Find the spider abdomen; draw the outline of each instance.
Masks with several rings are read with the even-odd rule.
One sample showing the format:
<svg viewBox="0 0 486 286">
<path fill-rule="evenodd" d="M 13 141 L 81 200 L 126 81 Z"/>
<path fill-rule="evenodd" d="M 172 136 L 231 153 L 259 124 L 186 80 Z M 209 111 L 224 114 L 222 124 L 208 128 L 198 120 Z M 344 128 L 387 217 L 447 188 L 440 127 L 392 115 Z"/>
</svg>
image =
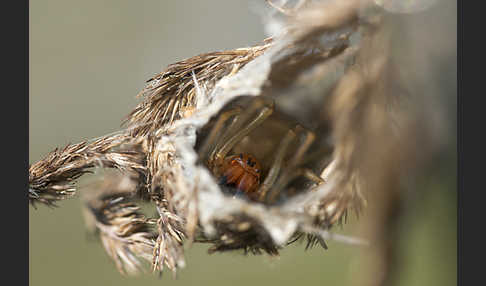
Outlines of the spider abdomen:
<svg viewBox="0 0 486 286">
<path fill-rule="evenodd" d="M 260 182 L 261 167 L 259 163 L 252 155 L 248 154 L 240 154 L 227 157 L 223 166 L 221 181 L 222 184 L 236 188 L 238 192 L 239 191 L 249 194 L 254 192 L 258 189 Z"/>
</svg>

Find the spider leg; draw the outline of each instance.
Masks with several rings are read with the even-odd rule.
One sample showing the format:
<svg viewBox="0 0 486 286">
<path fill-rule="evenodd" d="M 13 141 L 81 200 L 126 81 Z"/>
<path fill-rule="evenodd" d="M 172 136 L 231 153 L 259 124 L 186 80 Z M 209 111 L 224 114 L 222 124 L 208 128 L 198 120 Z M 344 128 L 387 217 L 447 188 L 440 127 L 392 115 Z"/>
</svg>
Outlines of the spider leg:
<svg viewBox="0 0 486 286">
<path fill-rule="evenodd" d="M 316 174 L 316 173 L 309 169 L 303 169 L 303 173 L 302 174 L 303 176 L 317 184 L 320 184 L 325 182 L 325 180 Z"/>
<path fill-rule="evenodd" d="M 278 190 L 280 190 L 284 188 L 287 184 L 296 178 L 300 176 L 303 176 L 317 184 L 320 184 L 325 182 L 325 181 L 311 170 L 307 168 L 300 168 L 292 172 L 281 176 L 269 195 L 268 202 L 273 203 L 276 199 L 278 194 L 279 194 Z"/>
<path fill-rule="evenodd" d="M 301 145 L 299 147 L 295 154 L 295 156 L 291 159 L 290 164 L 291 167 L 297 166 L 300 162 L 305 153 L 309 148 L 315 139 L 315 135 L 312 131 L 307 131 L 305 137 L 304 143 Z M 304 128 L 300 127 L 302 126 L 298 126 L 295 128 L 298 132 L 299 131 Z"/>
<path fill-rule="evenodd" d="M 265 179 L 258 191 L 259 195 L 259 201 L 263 201 L 268 191 L 272 186 L 276 180 L 280 172 L 285 154 L 291 142 L 297 136 L 293 130 L 289 130 L 279 145 L 273 162 L 268 174 Z"/>
<path fill-rule="evenodd" d="M 204 161 L 206 160 L 207 154 L 213 153 L 216 148 L 218 144 L 212 144 L 215 142 L 217 134 L 221 131 L 226 121 L 233 116 L 238 116 L 241 112 L 241 107 L 236 107 L 236 108 L 226 111 L 220 115 L 217 121 L 214 125 L 211 131 L 205 140 L 205 141 L 199 152 L 199 158 Z M 215 146 L 212 149 L 211 146 Z"/>
<path fill-rule="evenodd" d="M 287 168 L 275 182 L 272 190 L 269 195 L 269 201 L 272 202 L 274 201 L 279 193 L 279 190 L 283 189 L 287 184 L 299 176 L 303 176 L 308 179 L 315 183 L 320 184 L 324 182 L 324 180 L 313 172 L 313 171 L 307 168 L 297 168 L 298 165 L 301 165 L 301 161 L 307 151 L 315 139 L 315 135 L 312 131 L 307 131 L 305 137 L 303 144 L 300 145 L 295 154 L 289 161 Z M 294 128 L 295 132 L 299 132 L 304 131 L 302 127 L 298 125 Z M 263 194 L 261 198 L 262 200 L 264 195 Z"/>
<path fill-rule="evenodd" d="M 246 126 L 241 129 L 238 128 L 244 123 L 247 116 L 242 116 L 236 119 L 235 126 L 232 126 L 232 128 L 228 128 L 230 133 L 233 130 L 239 130 L 233 135 L 228 135 L 223 138 L 224 143 L 221 147 L 217 147 L 217 151 L 214 155 L 214 160 L 218 162 L 223 160 L 231 149 L 242 139 L 246 136 L 252 131 L 263 123 L 273 112 L 273 105 L 269 106 L 264 106 L 258 113 Z M 264 104 L 263 100 L 257 100 L 253 106 Z"/>
<path fill-rule="evenodd" d="M 243 126 L 246 123 L 251 119 L 257 117 L 253 114 L 257 113 L 260 114 L 263 107 L 271 108 L 273 112 L 274 105 L 273 100 L 266 98 L 257 97 L 253 99 L 252 98 L 252 102 L 249 107 L 245 108 L 245 111 L 238 115 L 232 123 L 230 128 L 225 129 L 227 130 L 220 138 L 219 142 L 221 142 L 220 147 L 222 143 L 227 141 L 237 133 Z"/>
<path fill-rule="evenodd" d="M 305 153 L 309 148 L 313 141 L 314 141 L 315 137 L 314 133 L 310 131 L 307 131 L 305 137 L 304 141 L 302 145 L 300 145 L 292 159 L 290 159 L 288 166 L 276 182 L 274 186 L 276 191 L 281 189 L 292 180 L 298 176 L 302 175 L 303 173 L 295 170 L 295 167 L 300 164 L 300 162 Z M 302 131 L 304 129 L 299 125 L 295 127 L 296 132 Z"/>
<path fill-rule="evenodd" d="M 220 133 L 213 147 L 209 157 L 209 161 L 215 166 L 221 166 L 223 163 L 223 159 L 225 158 L 217 158 L 216 156 L 220 149 L 222 145 L 226 144 L 225 143 L 228 139 L 233 133 L 232 131 L 241 119 L 242 114 L 237 114 L 233 119 L 229 125 L 225 129 L 225 130 Z"/>
<path fill-rule="evenodd" d="M 323 147 L 316 151 L 307 155 L 300 160 L 300 164 L 304 164 L 309 162 L 310 161 L 315 160 L 315 158 L 323 158 L 323 157 L 331 155 L 333 151 L 333 148 L 328 146 L 329 147 Z"/>
<path fill-rule="evenodd" d="M 211 169 L 215 170 L 219 170 L 223 163 L 225 156 L 220 156 L 220 149 L 224 146 L 227 141 L 231 139 L 235 135 L 236 131 L 240 129 L 243 124 L 248 121 L 255 112 L 263 107 L 265 103 L 264 99 L 258 98 L 253 101 L 253 102 L 248 109 L 243 112 L 241 107 L 237 107 L 238 111 L 235 115 L 231 123 L 226 127 L 224 131 L 219 132 L 224 122 L 230 118 L 234 114 L 228 114 L 226 117 L 224 113 L 220 116 L 224 118 L 223 122 L 217 126 L 213 127 L 211 139 L 206 147 L 204 151 L 212 150 L 208 153 L 204 152 L 201 154 L 209 154 L 208 158 L 208 162 Z M 273 109 L 273 100 L 271 103 L 267 104 L 269 107 Z M 215 144 L 211 144 L 214 140 Z M 226 112 L 232 112 L 230 110 Z M 208 147 L 213 146 L 212 148 Z"/>
</svg>

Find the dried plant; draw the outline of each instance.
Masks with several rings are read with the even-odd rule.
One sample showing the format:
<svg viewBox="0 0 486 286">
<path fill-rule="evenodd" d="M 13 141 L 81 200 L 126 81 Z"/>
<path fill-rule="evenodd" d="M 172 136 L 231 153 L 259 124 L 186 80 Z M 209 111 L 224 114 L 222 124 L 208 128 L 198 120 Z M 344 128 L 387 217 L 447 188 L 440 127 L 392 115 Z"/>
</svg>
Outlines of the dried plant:
<svg viewBox="0 0 486 286">
<path fill-rule="evenodd" d="M 74 195 L 76 188 L 74 183 L 76 179 L 86 173 L 90 172 L 90 168 L 96 167 L 109 168 L 115 168 L 133 175 L 144 174 L 146 169 L 144 162 L 146 156 L 139 149 L 135 140 L 131 137 L 122 134 L 120 135 L 110 135 L 88 142 L 83 142 L 76 144 L 70 144 L 61 149 L 56 149 L 50 153 L 43 159 L 37 162 L 29 167 L 29 201 L 33 205 L 37 202 L 43 203 L 49 205 L 54 205 L 55 201 L 61 200 Z"/>
<path fill-rule="evenodd" d="M 162 271 L 165 264 L 173 273 L 185 265 L 183 245 L 186 241 L 211 244 L 210 252 L 234 250 L 242 250 L 246 253 L 278 255 L 280 249 L 295 241 L 306 238 L 308 248 L 318 244 L 325 248 L 327 238 L 355 244 L 366 244 L 362 240 L 331 234 L 330 229 L 347 217 L 349 211 L 359 214 L 369 204 L 380 198 L 392 203 L 401 177 L 419 165 L 419 158 L 429 151 L 435 139 L 427 135 L 427 126 L 418 124 L 422 109 L 404 110 L 393 101 L 400 100 L 390 84 L 397 81 L 390 58 L 389 38 L 383 23 L 382 10 L 371 1 L 301 1 L 292 8 L 271 4 L 285 16 L 280 33 L 254 47 L 199 55 L 168 66 L 164 71 L 150 79 L 140 94 L 142 101 L 125 120 L 126 128 L 118 135 L 104 137 L 92 142 L 73 145 L 55 151 L 29 168 L 29 201 L 49 204 L 72 195 L 75 190 L 74 181 L 93 167 L 120 169 L 132 182 L 121 187 L 120 178 L 105 177 L 105 185 L 98 187 L 94 197 L 88 200 L 87 206 L 105 248 L 121 272 L 134 273 L 141 268 L 137 256 L 152 262 L 152 270 Z M 247 196 L 237 197 L 222 180 L 221 169 L 226 167 L 216 156 L 230 154 L 259 153 L 263 171 L 261 179 L 240 190 L 263 186 L 271 199 L 253 199 Z M 154 219 L 142 216 L 135 202 L 150 202 L 158 212 Z M 388 214 L 386 208 L 375 212 L 375 218 L 382 219 Z M 414 149 L 418 135 L 422 137 L 422 148 Z M 269 100 L 272 104 L 259 105 L 260 99 Z M 421 102 L 410 100 L 409 105 L 419 106 Z M 385 236 L 385 228 L 376 233 Z M 114 190 L 108 197 L 106 189 Z"/>
<path fill-rule="evenodd" d="M 151 263 L 155 245 L 156 233 L 153 231 L 154 221 L 147 218 L 140 212 L 140 208 L 133 202 L 133 194 L 129 194 L 136 186 L 136 181 L 125 176 L 118 175 L 109 178 L 96 187 L 96 195 L 86 196 L 86 208 L 85 213 L 87 222 L 99 235 L 101 241 L 108 255 L 112 258 L 120 272 L 124 274 L 134 274 L 144 269 L 140 258 L 144 259 Z"/>
<path fill-rule="evenodd" d="M 265 44 L 247 48 L 202 54 L 170 65 L 161 73 L 156 75 L 147 81 L 147 86 L 140 92 L 138 96 L 144 96 L 143 100 L 130 114 L 125 122 L 128 128 L 130 128 L 133 136 L 145 136 L 153 133 L 176 120 L 190 116 L 194 110 L 197 103 L 196 91 L 193 79 L 193 75 L 210 90 L 217 81 L 226 76 L 234 74 L 246 64 L 263 53 L 271 44 L 271 39 L 267 39 Z"/>
</svg>

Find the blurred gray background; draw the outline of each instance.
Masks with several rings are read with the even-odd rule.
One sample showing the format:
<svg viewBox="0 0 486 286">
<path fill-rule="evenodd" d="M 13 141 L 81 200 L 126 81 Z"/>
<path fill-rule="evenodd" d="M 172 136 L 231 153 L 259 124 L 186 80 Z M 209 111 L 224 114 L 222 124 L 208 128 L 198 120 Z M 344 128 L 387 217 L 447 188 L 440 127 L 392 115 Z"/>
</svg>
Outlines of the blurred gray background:
<svg viewBox="0 0 486 286">
<path fill-rule="evenodd" d="M 132 1 L 112 1 L 30 0 L 30 35 L 29 162 L 33 163 L 55 148 L 70 143 L 75 143 L 119 130 L 121 121 L 139 101 L 135 96 L 144 86 L 145 80 L 159 72 L 169 64 L 201 53 L 255 45 L 265 38 L 259 13 L 265 6 L 264 1 L 188 1 L 158 1 L 154 0 Z M 29 210 L 29 275 L 30 285 L 143 285 L 296 285 L 347 284 L 352 276 L 358 274 L 357 261 L 361 249 L 330 241 L 328 251 L 318 248 L 304 252 L 304 245 L 293 245 L 283 250 L 279 259 L 262 256 L 244 256 L 239 253 L 206 255 L 207 245 L 194 245 L 186 251 L 187 268 L 180 271 L 177 280 L 167 271 L 161 279 L 151 274 L 130 278 L 121 276 L 98 242 L 88 235 L 84 226 L 79 197 L 58 203 L 60 208 L 50 209 L 43 206 Z M 401 252 L 408 254 L 402 264 L 401 285 L 456 285 L 456 227 L 455 166 L 445 170 L 445 179 L 426 187 L 438 190 L 424 197 L 409 219 L 407 234 L 403 239 Z M 446 30 L 455 34 L 456 19 L 454 11 L 440 19 Z M 343 227 L 343 233 L 354 234 L 356 219 Z M 89 184 L 93 178 L 81 179 L 80 186 Z M 450 139 L 455 141 L 455 133 Z"/>
</svg>

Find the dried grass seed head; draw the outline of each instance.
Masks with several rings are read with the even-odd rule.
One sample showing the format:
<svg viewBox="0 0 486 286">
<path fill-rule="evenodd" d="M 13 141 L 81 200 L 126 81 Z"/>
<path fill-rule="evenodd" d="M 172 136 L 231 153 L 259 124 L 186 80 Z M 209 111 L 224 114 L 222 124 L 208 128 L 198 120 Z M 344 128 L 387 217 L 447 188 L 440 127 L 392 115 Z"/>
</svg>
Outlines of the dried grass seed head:
<svg viewBox="0 0 486 286">
<path fill-rule="evenodd" d="M 245 94 L 256 99 L 269 98 L 279 102 L 278 93 L 273 90 L 269 74 L 277 68 L 276 62 L 295 58 L 297 63 L 310 53 L 315 53 L 314 58 L 321 57 L 321 61 L 309 61 L 308 65 L 281 65 L 279 75 L 292 70 L 296 78 L 308 76 L 307 71 L 319 63 L 341 65 L 344 71 L 352 63 L 355 52 L 348 52 L 357 48 L 349 46 L 349 37 L 357 30 L 346 27 L 341 31 L 346 36 L 336 37 L 334 29 L 331 36 L 323 32 L 323 37 L 328 36 L 326 41 L 298 41 L 290 34 L 274 40 L 272 46 L 261 56 L 255 59 L 233 76 L 220 80 L 207 96 L 208 106 L 203 106 L 189 117 L 171 125 L 164 139 L 171 143 L 175 148 L 174 156 L 183 168 L 172 180 L 178 179 L 183 189 L 171 189 L 173 193 L 192 190 L 197 199 L 198 219 L 206 241 L 212 241 L 218 250 L 241 249 L 261 249 L 276 252 L 267 244 L 270 236 L 274 249 L 281 247 L 299 231 L 326 229 L 339 220 L 349 207 L 362 206 L 362 196 L 357 193 L 357 183 L 346 189 L 345 195 L 328 198 L 328 194 L 339 191 L 335 188 L 343 176 L 333 175 L 328 183 L 319 185 L 314 192 L 305 192 L 298 196 L 284 201 L 284 205 L 265 206 L 248 201 L 225 196 L 218 185 L 218 178 L 214 178 L 204 165 L 197 165 L 198 158 L 193 148 L 194 144 L 204 147 L 202 137 L 209 136 L 211 127 L 218 124 L 214 122 L 227 111 L 226 104 L 233 105 L 232 100 L 240 101 Z M 229 133 L 218 134 L 220 142 L 215 144 L 224 151 L 220 154 L 216 151 L 209 165 L 217 166 L 218 156 L 223 157 L 230 153 L 263 153 L 260 148 L 248 151 L 259 131 L 274 132 L 279 128 L 252 128 L 249 119 L 240 121 L 242 124 Z M 243 237 L 228 233 L 228 229 L 239 229 L 236 225 L 243 222 L 251 226 L 249 231 L 257 239 L 247 240 Z M 328 153 L 323 157 L 315 177 L 319 178 L 324 169 L 334 158 Z M 317 87 L 312 93 L 294 95 L 304 97 L 312 95 L 321 99 L 327 93 Z M 198 162 L 206 163 L 207 156 L 213 156 L 204 149 Z M 262 160 L 266 166 L 266 178 L 270 177 L 272 163 Z M 323 134 L 329 122 L 322 125 L 318 122 L 314 127 Z M 268 93 L 275 92 L 274 96 L 261 95 L 266 83 Z M 243 130 L 249 126 L 251 130 L 246 134 L 238 134 L 238 130 Z M 278 175 L 282 166 L 280 162 L 273 171 Z M 264 112 L 259 114 L 257 110 L 254 119 L 258 121 L 259 116 L 265 117 Z M 307 212 L 316 208 L 327 210 L 323 212 Z M 223 123 L 223 127 L 233 127 L 229 121 Z M 315 113 L 309 117 L 327 118 Z M 270 187 L 277 181 L 278 177 L 266 185 Z M 174 182 L 165 181 L 163 185 L 175 185 Z M 325 72 L 313 73 L 325 78 Z M 336 82 L 330 81 L 328 92 Z M 267 124 L 280 122 L 272 118 Z M 341 55 L 346 55 L 345 60 L 337 57 Z M 271 150 L 275 145 L 270 144 L 267 150 Z M 281 129 L 288 133 L 290 127 Z M 319 137 L 320 143 L 328 141 Z M 285 157 L 280 156 L 281 161 L 285 161 Z M 262 138 L 271 138 L 263 134 Z M 282 153 L 286 154 L 287 146 Z M 316 49 L 320 44 L 322 49 Z"/>
<path fill-rule="evenodd" d="M 102 182 L 92 187 L 95 194 L 83 195 L 85 204 L 84 213 L 87 224 L 92 226 L 94 230 L 98 234 L 103 246 L 110 258 L 114 261 L 117 268 L 122 274 L 128 274 L 133 275 L 143 271 L 146 267 L 143 262 L 144 260 L 147 264 L 152 261 L 153 254 L 157 235 L 154 229 L 154 221 L 146 217 L 141 213 L 140 208 L 133 202 L 135 197 L 132 191 L 136 188 L 137 182 L 119 174 L 107 176 Z"/>
<path fill-rule="evenodd" d="M 392 97 L 380 83 L 387 70 L 388 47 L 386 34 L 380 29 L 380 16 L 363 13 L 363 7 L 371 1 L 323 1 L 314 5 L 304 5 L 289 14 L 288 27 L 277 36 L 256 47 L 204 54 L 171 65 L 163 72 L 149 80 L 147 87 L 140 93 L 145 97 L 126 120 L 127 132 L 123 134 L 129 142 L 135 142 L 141 152 L 119 154 L 109 149 L 97 149 L 99 143 L 75 146 L 50 155 L 44 160 L 31 166 L 29 199 L 49 202 L 49 195 L 60 198 L 69 192 L 70 182 L 101 161 L 103 166 L 139 171 L 147 186 L 142 190 L 157 209 L 158 219 L 146 220 L 136 214 L 136 206 L 121 203 L 127 196 L 106 201 L 92 210 L 100 213 L 98 227 L 107 233 L 105 247 L 121 270 L 133 271 L 138 263 L 130 256 L 136 252 L 147 259 L 147 248 L 126 250 L 127 237 L 137 233 L 137 223 L 155 225 L 150 243 L 132 242 L 132 247 L 152 244 L 152 270 L 162 270 L 164 265 L 174 272 L 185 265 L 183 244 L 187 240 L 214 244 L 210 251 L 243 250 L 248 253 L 267 253 L 274 255 L 289 242 L 306 236 L 309 248 L 318 243 L 326 248 L 325 240 L 330 237 L 328 229 L 345 218 L 349 209 L 359 212 L 365 204 L 369 185 L 382 189 L 396 181 L 398 173 L 393 167 L 395 144 L 413 132 L 414 125 L 405 125 L 408 129 L 383 134 L 381 130 L 390 130 L 390 113 L 384 99 Z M 227 169 L 224 164 L 226 157 L 238 154 L 251 154 L 261 163 L 263 171 L 257 198 L 234 197 L 232 187 L 218 182 Z M 231 115 L 219 127 L 217 120 L 232 110 L 241 109 L 239 121 Z M 244 173 L 234 180 L 240 183 L 245 180 Z M 231 195 L 226 195 L 222 190 L 228 187 Z M 409 159 L 407 167 L 415 165 Z M 374 157 L 389 159 L 375 161 Z M 293 181 L 295 173 L 301 177 Z"/>
<path fill-rule="evenodd" d="M 29 200 L 33 205 L 37 202 L 43 203 L 49 205 L 54 205 L 55 201 L 61 200 L 70 197 L 75 194 L 76 189 L 75 182 L 79 177 L 86 173 L 91 173 L 90 169 L 94 167 L 114 168 L 126 173 L 129 176 L 133 176 L 140 177 L 145 175 L 145 156 L 141 149 L 139 142 L 126 134 L 120 132 L 120 134 L 104 136 L 90 142 L 84 142 L 76 144 L 70 144 L 61 149 L 56 149 L 48 154 L 45 158 L 33 164 L 29 168 Z"/>
</svg>

